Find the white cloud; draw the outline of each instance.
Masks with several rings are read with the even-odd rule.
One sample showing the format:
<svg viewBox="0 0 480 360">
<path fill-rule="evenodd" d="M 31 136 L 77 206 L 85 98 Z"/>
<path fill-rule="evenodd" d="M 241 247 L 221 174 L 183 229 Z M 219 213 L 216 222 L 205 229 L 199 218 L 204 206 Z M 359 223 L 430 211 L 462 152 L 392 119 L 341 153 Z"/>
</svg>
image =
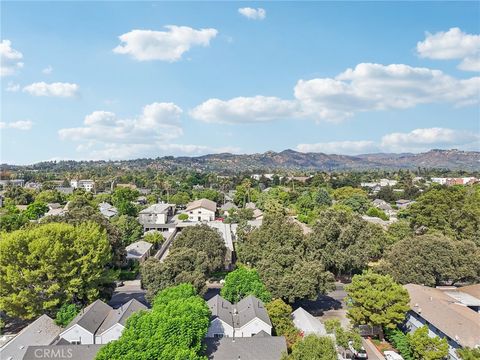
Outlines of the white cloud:
<svg viewBox="0 0 480 360">
<path fill-rule="evenodd" d="M 26 131 L 31 129 L 33 125 L 33 122 L 29 120 L 18 120 L 20 121 L 8 122 L 0 122 L 0 128 L 3 129 L 11 129 L 22 130 Z"/>
<path fill-rule="evenodd" d="M 6 88 L 6 91 L 9 92 L 18 92 L 20 89 L 20 85 L 12 82 L 9 82 Z"/>
<path fill-rule="evenodd" d="M 422 58 L 439 59 L 443 60 L 450 59 L 463 59 L 458 67 L 462 70 L 471 71 L 480 71 L 480 35 L 470 34 L 465 33 L 460 28 L 454 27 L 445 32 L 441 31 L 434 34 L 426 33 L 426 39 L 417 43 L 417 52 Z"/>
<path fill-rule="evenodd" d="M 52 73 L 53 72 L 53 68 L 50 64 L 49 66 L 43 69 L 42 72 L 43 74 L 48 75 Z"/>
<path fill-rule="evenodd" d="M 218 31 L 212 28 L 201 29 L 197 30 L 186 26 L 181 26 L 169 25 L 165 27 L 167 31 L 139 30 L 133 30 L 118 37 L 122 43 L 112 50 L 119 54 L 127 54 L 140 61 L 159 60 L 173 62 L 180 60 L 183 54 L 189 50 L 193 46 L 208 46 L 211 40 L 217 35 Z"/>
<path fill-rule="evenodd" d="M 261 20 L 265 19 L 266 15 L 266 13 L 265 9 L 261 8 L 255 8 L 246 7 L 244 8 L 239 8 L 238 11 L 240 14 L 247 18 L 255 20 Z"/>
<path fill-rule="evenodd" d="M 480 76 L 467 79 L 457 79 L 445 74 L 441 71 L 424 68 L 417 68 L 402 64 L 387 65 L 368 63 L 362 63 L 353 68 L 348 69 L 334 78 L 318 78 L 298 81 L 294 89 L 294 99 L 288 100 L 265 96 L 239 97 L 228 100 L 210 99 L 199 105 L 190 112 L 193 118 L 206 122 L 237 123 L 259 122 L 289 118 L 307 118 L 319 121 L 340 121 L 353 116 L 359 112 L 412 108 L 418 105 L 433 103 L 448 103 L 458 106 L 479 103 L 478 94 L 480 90 Z"/>
<path fill-rule="evenodd" d="M 0 76 L 9 76 L 14 74 L 19 69 L 23 67 L 23 62 L 21 61 L 23 58 L 23 54 L 17 50 L 13 49 L 11 45 L 12 45 L 10 40 L 2 40 L 0 43 Z"/>
<path fill-rule="evenodd" d="M 301 152 L 320 152 L 324 153 L 345 154 L 360 154 L 375 151 L 379 148 L 373 141 L 363 140 L 360 141 L 342 141 L 324 142 L 309 144 L 301 144 L 297 145 L 296 149 Z"/>
<path fill-rule="evenodd" d="M 433 128 L 423 128 L 415 129 L 407 133 L 394 133 L 388 134 L 382 137 L 380 145 L 385 150 L 398 152 L 407 151 L 416 152 L 428 150 L 434 148 L 449 148 L 480 149 L 480 134 L 474 132 L 437 127 Z"/>
<path fill-rule="evenodd" d="M 65 83 L 57 82 L 53 83 L 37 82 L 24 87 L 23 91 L 28 93 L 34 96 L 62 97 L 73 97 L 79 95 L 79 86 L 74 83 Z"/>
<path fill-rule="evenodd" d="M 223 101 L 218 99 L 210 99 L 201 104 L 193 109 L 190 113 L 193 118 L 209 123 L 234 123 L 257 122 L 262 122 L 294 117 L 298 111 L 298 104 L 290 100 L 284 100 L 274 97 L 257 96 L 253 97 L 238 97 L 227 101 Z"/>
</svg>

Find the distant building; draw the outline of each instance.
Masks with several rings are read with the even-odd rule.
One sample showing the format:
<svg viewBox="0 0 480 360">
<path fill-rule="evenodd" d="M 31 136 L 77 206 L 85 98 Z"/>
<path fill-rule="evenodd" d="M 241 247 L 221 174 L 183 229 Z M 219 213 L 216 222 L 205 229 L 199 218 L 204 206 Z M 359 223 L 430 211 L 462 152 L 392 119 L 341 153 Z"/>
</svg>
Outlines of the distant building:
<svg viewBox="0 0 480 360">
<path fill-rule="evenodd" d="M 48 212 L 43 216 L 61 216 L 67 213 L 68 212 L 68 208 L 67 205 L 62 205 L 58 203 L 48 203 L 47 205 L 49 209 Z"/>
<path fill-rule="evenodd" d="M 60 333 L 62 329 L 53 322 L 55 321 L 46 315 L 42 315 L 21 331 L 14 337 L 0 348 L 0 359 L 5 360 L 22 360 L 29 346 L 49 345 L 53 343 Z"/>
<path fill-rule="evenodd" d="M 25 183 L 25 180 L 21 179 L 13 179 L 11 180 L 0 180 L 0 185 L 2 185 L 4 187 L 8 185 L 15 186 L 23 187 Z"/>
<path fill-rule="evenodd" d="M 225 217 L 229 215 L 229 211 L 233 209 L 238 209 L 238 207 L 231 201 L 229 201 L 220 207 L 220 211 L 221 215 L 225 216 Z"/>
<path fill-rule="evenodd" d="M 185 211 L 189 217 L 189 221 L 211 221 L 215 220 L 215 215 L 217 207 L 217 204 L 213 201 L 206 199 L 201 199 L 192 202 L 188 204 Z"/>
<path fill-rule="evenodd" d="M 100 212 L 105 218 L 109 219 L 112 217 L 117 215 L 118 213 L 118 209 L 109 203 L 103 202 L 98 205 L 98 207 Z"/>
<path fill-rule="evenodd" d="M 72 194 L 75 189 L 73 187 L 69 187 L 59 186 L 55 188 L 58 191 L 63 194 L 68 195 Z"/>
<path fill-rule="evenodd" d="M 176 204 L 166 204 L 162 203 L 160 204 L 154 204 L 145 209 L 141 210 L 139 213 L 139 223 L 143 225 L 145 232 L 150 230 L 165 231 L 173 231 L 175 227 L 175 223 L 169 223 L 169 220 L 174 216 L 175 212 Z"/>
<path fill-rule="evenodd" d="M 234 305 L 217 294 L 207 302 L 212 315 L 211 323 L 206 336 L 211 338 L 232 337 L 236 338 L 251 337 L 263 332 L 271 336 L 272 325 L 268 314 L 262 301 L 251 295 L 246 297 Z"/>
<path fill-rule="evenodd" d="M 70 182 L 70 186 L 75 189 L 83 189 L 87 192 L 89 192 L 93 191 L 95 187 L 95 182 L 92 180 L 88 179 L 84 179 L 82 180 L 71 180 Z"/>
<path fill-rule="evenodd" d="M 24 187 L 29 189 L 38 190 L 42 188 L 42 184 L 36 182 L 30 181 L 26 183 L 25 183 Z"/>
<path fill-rule="evenodd" d="M 126 247 L 127 254 L 126 258 L 128 259 L 132 259 L 137 260 L 141 262 L 145 261 L 149 256 L 150 258 L 152 247 L 153 249 L 153 244 L 142 240 L 137 241 L 131 244 Z"/>
<path fill-rule="evenodd" d="M 460 360 L 460 357 L 456 354 L 456 349 L 467 347 L 471 348 L 480 347 L 480 284 L 464 287 L 466 288 L 451 288 L 441 289 L 412 284 L 404 285 L 408 292 L 410 297 L 410 310 L 407 315 L 406 324 L 407 330 L 411 332 L 422 326 L 427 325 L 429 329 L 429 336 L 433 337 L 436 336 L 447 339 L 449 346 L 449 360 Z"/>
<path fill-rule="evenodd" d="M 386 187 L 388 186 L 392 187 L 396 185 L 398 182 L 397 180 L 385 179 L 380 179 L 379 185 L 382 187 Z"/>
<path fill-rule="evenodd" d="M 396 201 L 397 208 L 398 207 L 400 209 L 406 208 L 412 204 L 416 202 L 412 200 L 400 199 Z"/>
</svg>

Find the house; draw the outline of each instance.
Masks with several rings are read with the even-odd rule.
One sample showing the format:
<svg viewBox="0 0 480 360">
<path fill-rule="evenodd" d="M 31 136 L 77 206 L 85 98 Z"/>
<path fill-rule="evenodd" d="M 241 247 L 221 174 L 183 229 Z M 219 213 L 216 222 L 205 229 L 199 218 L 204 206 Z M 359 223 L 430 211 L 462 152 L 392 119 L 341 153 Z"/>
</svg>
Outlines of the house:
<svg viewBox="0 0 480 360">
<path fill-rule="evenodd" d="M 65 214 L 68 210 L 67 206 L 66 205 L 64 206 L 58 203 L 48 203 L 47 205 L 49 209 L 49 211 L 43 216 L 61 216 Z"/>
<path fill-rule="evenodd" d="M 103 345 L 98 345 L 94 344 L 88 345 L 73 345 L 69 344 L 67 345 L 58 345 L 36 346 L 29 346 L 26 350 L 23 360 L 53 359 L 83 360 L 94 360 L 97 353 Z"/>
<path fill-rule="evenodd" d="M 395 216 L 397 212 L 393 208 L 391 205 L 382 199 L 376 199 L 372 202 L 375 207 L 385 212 L 389 217 L 391 216 Z"/>
<path fill-rule="evenodd" d="M 30 181 L 26 183 L 25 183 L 24 187 L 28 189 L 39 190 L 42 188 L 42 184 L 36 182 Z"/>
<path fill-rule="evenodd" d="M 100 212 L 105 218 L 109 219 L 112 217 L 117 215 L 118 213 L 118 209 L 110 204 L 105 202 L 103 202 L 98 205 L 98 207 Z"/>
<path fill-rule="evenodd" d="M 400 199 L 396 201 L 397 208 L 398 207 L 400 209 L 406 208 L 412 204 L 416 202 L 412 200 L 410 200 Z"/>
<path fill-rule="evenodd" d="M 238 208 L 232 201 L 228 201 L 220 207 L 220 214 L 226 217 L 227 216 L 229 215 L 230 210 L 234 209 L 238 209 Z"/>
<path fill-rule="evenodd" d="M 127 254 L 126 258 L 129 259 L 133 259 L 137 260 L 141 262 L 145 261 L 151 254 L 151 252 L 153 245 L 154 244 L 141 240 L 138 241 L 131 244 L 126 247 Z"/>
<path fill-rule="evenodd" d="M 236 304 L 232 304 L 217 294 L 207 302 L 212 314 L 212 320 L 206 337 L 214 338 L 229 337 L 239 338 L 246 337 L 251 337 L 263 331 L 270 336 L 272 329 L 272 325 L 270 319 L 262 301 L 252 295 L 247 296 Z"/>
<path fill-rule="evenodd" d="M 69 187 L 59 186 L 55 188 L 57 191 L 65 195 L 69 195 L 73 193 L 74 189 L 73 187 Z"/>
<path fill-rule="evenodd" d="M 453 289 L 451 288 L 444 289 L 434 288 L 413 284 L 408 284 L 404 286 L 408 291 L 410 298 L 410 310 L 407 314 L 406 321 L 406 330 L 413 333 L 417 328 L 427 325 L 429 329 L 429 336 L 433 337 L 436 336 L 447 339 L 449 346 L 449 360 L 458 360 L 461 358 L 456 354 L 456 349 L 467 347 L 471 348 L 480 347 L 480 298 L 477 297 L 480 290 L 480 283 L 471 287 Z"/>
<path fill-rule="evenodd" d="M 320 336 L 326 336 L 327 334 L 324 324 L 301 307 L 300 307 L 291 314 L 293 322 L 296 328 L 302 331 L 304 337 L 305 336 L 312 334 Z"/>
<path fill-rule="evenodd" d="M 255 203 L 251 202 L 245 204 L 245 208 L 248 209 L 252 209 L 253 211 L 253 219 L 255 220 L 259 220 L 263 219 L 263 212 L 259 209 L 256 207 Z"/>
<path fill-rule="evenodd" d="M 189 221 L 211 221 L 215 220 L 215 215 L 217 207 L 217 204 L 213 201 L 206 199 L 201 199 L 192 202 L 188 204 L 185 211 L 189 217 Z"/>
<path fill-rule="evenodd" d="M 46 315 L 42 315 L 21 331 L 14 337 L 0 348 L 0 359 L 5 360 L 22 360 L 27 350 L 28 346 L 34 346 L 49 345 L 53 343 L 61 331 L 61 327 L 57 326 L 51 318 Z"/>
<path fill-rule="evenodd" d="M 209 360 L 280 360 L 283 354 L 287 352 L 286 339 L 282 336 L 271 336 L 262 332 L 252 337 L 234 338 L 209 338 L 205 339 L 206 349 L 206 355 Z"/>
<path fill-rule="evenodd" d="M 23 187 L 25 183 L 25 180 L 21 179 L 14 179 L 10 180 L 0 180 L 0 185 L 4 187 L 8 186 L 7 185 Z"/>
<path fill-rule="evenodd" d="M 70 182 L 70 186 L 75 189 L 83 189 L 87 192 L 91 192 L 93 189 L 94 191 L 95 183 L 94 181 L 90 179 L 86 179 L 78 180 L 72 179 Z"/>
<path fill-rule="evenodd" d="M 130 315 L 137 311 L 146 310 L 146 306 L 134 299 L 132 299 L 116 310 L 99 299 L 88 306 L 79 313 L 59 336 L 62 340 L 62 343 L 68 342 L 69 344 L 78 345 L 105 344 L 119 338 L 125 327 L 126 321 Z"/>
<path fill-rule="evenodd" d="M 175 223 L 168 223 L 175 213 L 175 204 L 160 203 L 158 204 L 154 204 L 145 209 L 140 210 L 138 219 L 141 225 L 142 224 L 144 228 L 144 233 L 151 230 L 164 231 L 173 231 L 175 227 Z"/>
<path fill-rule="evenodd" d="M 380 179 L 379 185 L 382 187 L 386 187 L 388 186 L 392 187 L 396 185 L 398 182 L 397 180 L 385 179 Z"/>
</svg>

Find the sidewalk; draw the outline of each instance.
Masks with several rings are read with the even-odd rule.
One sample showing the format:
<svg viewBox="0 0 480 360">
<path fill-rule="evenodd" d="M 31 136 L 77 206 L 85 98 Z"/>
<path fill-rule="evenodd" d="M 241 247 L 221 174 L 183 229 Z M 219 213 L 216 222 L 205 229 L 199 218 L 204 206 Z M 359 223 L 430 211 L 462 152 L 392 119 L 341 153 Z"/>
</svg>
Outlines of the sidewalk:
<svg viewBox="0 0 480 360">
<path fill-rule="evenodd" d="M 369 339 L 363 339 L 363 345 L 365 349 L 366 350 L 370 360 L 385 360 L 385 358 L 381 353 Z"/>
</svg>

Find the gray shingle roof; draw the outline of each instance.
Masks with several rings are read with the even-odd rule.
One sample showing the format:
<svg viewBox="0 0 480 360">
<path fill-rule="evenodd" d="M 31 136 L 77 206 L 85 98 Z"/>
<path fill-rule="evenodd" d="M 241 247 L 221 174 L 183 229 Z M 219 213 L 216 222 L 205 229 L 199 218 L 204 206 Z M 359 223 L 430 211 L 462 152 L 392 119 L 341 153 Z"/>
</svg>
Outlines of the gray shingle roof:
<svg viewBox="0 0 480 360">
<path fill-rule="evenodd" d="M 93 360 L 100 349 L 103 345 L 93 344 L 91 345 L 62 345 L 40 346 L 29 346 L 22 360 L 54 359 L 83 360 Z"/>
<path fill-rule="evenodd" d="M 139 214 L 162 214 L 168 212 L 169 208 L 176 206 L 173 204 L 153 204 L 147 208 L 140 211 Z"/>
<path fill-rule="evenodd" d="M 65 330 L 64 332 L 72 327 L 77 324 L 93 334 L 95 334 L 98 329 L 109 313 L 113 308 L 108 305 L 101 300 L 97 300 L 91 304 L 81 311 L 72 321 Z"/>
<path fill-rule="evenodd" d="M 208 305 L 212 314 L 212 320 L 219 317 L 219 319 L 233 327 L 233 319 L 232 315 L 233 311 L 233 305 L 229 301 L 218 295 L 217 295 L 207 301 L 207 305 Z"/>
<path fill-rule="evenodd" d="M 237 312 L 234 316 L 234 323 L 236 328 L 243 326 L 255 318 L 259 318 L 267 324 L 272 326 L 270 319 L 262 301 L 250 294 L 235 305 Z"/>
<path fill-rule="evenodd" d="M 114 325 L 118 323 L 125 326 L 127 319 L 134 313 L 141 310 L 147 310 L 146 306 L 135 299 L 133 299 L 128 302 L 124 304 L 119 308 L 111 310 L 97 331 L 97 335 L 101 334 L 105 331 L 109 329 Z"/>
<path fill-rule="evenodd" d="M 218 339 L 214 338 L 209 338 L 205 340 L 207 346 L 206 350 L 206 354 L 210 360 L 235 360 L 239 359 L 244 360 L 280 360 L 283 353 L 287 351 L 286 341 L 284 337 L 270 336 L 264 336 L 262 337 L 225 338 Z"/>
<path fill-rule="evenodd" d="M 144 255 L 152 248 L 153 244 L 142 240 L 137 241 L 131 244 L 126 247 L 127 254 L 130 256 L 138 257 L 142 257 Z"/>
<path fill-rule="evenodd" d="M 53 320 L 46 315 L 42 315 L 37 319 L 25 328 L 15 337 L 0 348 L 0 358 L 3 360 L 21 360 L 27 350 L 27 347 L 31 345 L 50 345 L 61 332 L 61 328 L 55 324 Z"/>
</svg>

